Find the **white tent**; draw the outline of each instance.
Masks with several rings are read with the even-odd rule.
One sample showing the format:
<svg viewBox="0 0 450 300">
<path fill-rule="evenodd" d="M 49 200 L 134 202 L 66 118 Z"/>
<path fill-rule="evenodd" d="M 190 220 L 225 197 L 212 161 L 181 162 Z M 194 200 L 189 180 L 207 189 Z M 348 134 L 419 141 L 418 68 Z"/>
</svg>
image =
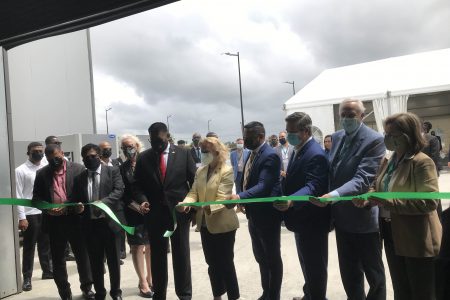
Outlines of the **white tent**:
<svg viewBox="0 0 450 300">
<path fill-rule="evenodd" d="M 317 125 L 324 132 L 334 132 L 334 120 L 333 105 L 338 103 L 347 98 L 355 98 L 365 101 L 372 100 L 378 129 L 381 130 L 382 121 L 387 115 L 398 112 L 406 111 L 408 96 L 413 95 L 440 92 L 450 90 L 450 48 L 433 51 L 397 57 L 325 70 L 285 103 L 285 109 L 288 114 L 297 111 L 304 111 L 310 114 Z"/>
</svg>

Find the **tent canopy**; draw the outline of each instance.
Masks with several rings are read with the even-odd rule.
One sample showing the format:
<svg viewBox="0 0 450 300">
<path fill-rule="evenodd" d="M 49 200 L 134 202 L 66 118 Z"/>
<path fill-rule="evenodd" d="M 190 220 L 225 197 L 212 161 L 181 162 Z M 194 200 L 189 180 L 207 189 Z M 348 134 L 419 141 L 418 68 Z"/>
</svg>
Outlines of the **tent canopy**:
<svg viewBox="0 0 450 300">
<path fill-rule="evenodd" d="M 385 59 L 330 69 L 324 71 L 285 103 L 286 109 L 296 107 L 305 107 L 338 103 L 346 98 L 356 98 L 362 100 L 370 100 L 385 97 L 388 90 L 392 96 L 430 93 L 450 90 L 450 48 Z"/>
<path fill-rule="evenodd" d="M 27 42 L 54 35 L 80 30 L 151 9 L 174 2 L 179 0 L 62 0 L 0 0 L 0 45 L 7 49 L 14 47 Z"/>
</svg>

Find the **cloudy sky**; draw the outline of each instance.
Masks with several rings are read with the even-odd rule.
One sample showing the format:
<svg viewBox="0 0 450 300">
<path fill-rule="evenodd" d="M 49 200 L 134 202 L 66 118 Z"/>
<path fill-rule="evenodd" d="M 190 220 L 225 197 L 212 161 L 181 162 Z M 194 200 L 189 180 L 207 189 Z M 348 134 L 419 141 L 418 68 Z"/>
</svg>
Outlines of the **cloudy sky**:
<svg viewBox="0 0 450 300">
<path fill-rule="evenodd" d="M 292 86 L 282 82 L 295 81 L 296 90 L 300 89 L 325 69 L 407 54 L 450 47 L 450 7 L 447 0 L 380 0 L 374 1 L 344 0 L 183 0 L 178 2 L 143 13 L 92 28 L 91 33 L 98 132 L 106 131 L 104 108 L 110 107 L 109 120 L 110 131 L 119 134 L 127 132 L 144 134 L 151 123 L 165 120 L 169 116 L 170 131 L 178 139 L 190 139 L 193 132 L 207 133 L 208 119 L 211 127 L 224 141 L 231 141 L 240 135 L 240 111 L 237 58 L 220 54 L 240 51 L 245 122 L 256 120 L 263 122 L 269 134 L 278 132 L 284 128 L 282 105 L 292 96 Z"/>
</svg>

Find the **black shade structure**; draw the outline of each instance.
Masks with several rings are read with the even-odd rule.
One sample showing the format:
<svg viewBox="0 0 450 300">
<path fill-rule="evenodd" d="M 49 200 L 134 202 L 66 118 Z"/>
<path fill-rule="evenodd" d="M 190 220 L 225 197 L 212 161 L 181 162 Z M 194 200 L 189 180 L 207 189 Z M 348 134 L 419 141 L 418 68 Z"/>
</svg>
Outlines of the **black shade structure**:
<svg viewBox="0 0 450 300">
<path fill-rule="evenodd" d="M 174 2 L 179 0 L 70 0 L 0 0 L 0 45 L 7 50 L 19 45 L 42 38 L 84 29 L 138 13 Z"/>
</svg>

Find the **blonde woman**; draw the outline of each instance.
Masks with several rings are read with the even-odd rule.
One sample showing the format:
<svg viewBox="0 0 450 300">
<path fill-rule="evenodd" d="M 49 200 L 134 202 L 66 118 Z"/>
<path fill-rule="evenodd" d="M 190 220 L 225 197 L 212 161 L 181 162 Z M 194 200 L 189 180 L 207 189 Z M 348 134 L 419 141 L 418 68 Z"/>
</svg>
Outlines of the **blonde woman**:
<svg viewBox="0 0 450 300">
<path fill-rule="evenodd" d="M 150 257 L 150 249 L 149 240 L 143 217 L 137 210 L 132 207 L 139 207 L 133 200 L 132 185 L 134 181 L 134 171 L 137 157 L 143 149 L 142 142 L 136 136 L 130 135 L 123 135 L 120 142 L 122 151 L 127 160 L 119 167 L 125 187 L 123 198 L 125 217 L 128 225 L 135 226 L 135 234 L 131 235 L 127 234 L 127 238 L 130 248 L 134 267 L 139 279 L 138 287 L 140 296 L 146 298 L 150 298 L 154 295 L 151 288 L 152 284 L 152 279 Z"/>
<path fill-rule="evenodd" d="M 239 226 L 239 222 L 234 209 L 225 207 L 224 205 L 218 204 L 203 207 L 197 209 L 195 218 L 198 231 L 200 231 L 203 249 L 208 269 L 213 295 L 215 300 L 220 300 L 223 294 L 227 293 L 228 299 L 240 299 L 239 288 L 234 263 L 234 247 L 236 230 Z M 195 180 L 189 193 L 183 203 L 203 202 L 228 199 L 231 195 L 234 182 L 233 170 L 231 166 L 227 165 L 226 161 L 229 155 L 228 150 L 216 137 L 208 137 L 201 141 L 202 161 L 202 166 L 197 170 Z M 188 212 L 190 208 L 177 206 L 179 212 Z"/>
</svg>

